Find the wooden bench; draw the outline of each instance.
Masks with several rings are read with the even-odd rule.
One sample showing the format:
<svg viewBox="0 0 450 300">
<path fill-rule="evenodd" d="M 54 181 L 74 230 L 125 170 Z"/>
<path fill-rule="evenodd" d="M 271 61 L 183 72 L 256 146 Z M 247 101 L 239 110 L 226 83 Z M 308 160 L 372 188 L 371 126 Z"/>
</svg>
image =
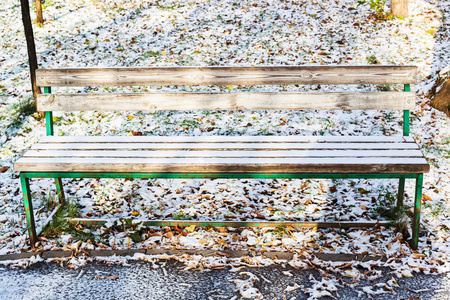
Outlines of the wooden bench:
<svg viewBox="0 0 450 300">
<path fill-rule="evenodd" d="M 411 178 L 416 180 L 411 247 L 417 250 L 423 175 L 429 171 L 429 166 L 414 141 L 409 135 L 409 111 L 415 107 L 415 95 L 409 91 L 409 84 L 416 82 L 416 66 L 282 66 L 277 67 L 215 67 L 72 69 L 37 70 L 37 84 L 45 90 L 37 99 L 38 110 L 46 112 L 47 137 L 43 138 L 28 151 L 15 163 L 14 168 L 20 175 L 31 245 L 37 242 L 29 183 L 29 178 L 54 178 L 60 202 L 65 201 L 61 178 L 399 178 L 398 205 L 403 205 L 405 179 Z M 53 111 L 143 111 L 167 110 L 306 110 L 404 110 L 404 136 L 189 136 L 53 136 Z M 281 92 L 277 93 L 242 92 L 229 93 L 125 93 L 51 94 L 51 86 L 134 86 L 187 85 L 295 85 L 299 84 L 404 84 L 404 91 L 334 93 Z M 377 222 L 333 222 L 311 223 L 250 221 L 246 222 L 222 221 L 212 222 L 164 220 L 148 220 L 145 225 L 173 225 L 272 226 L 287 224 L 294 226 L 351 227 L 373 225 Z M 100 224 L 106 221 L 82 219 L 77 221 L 86 224 Z"/>
</svg>

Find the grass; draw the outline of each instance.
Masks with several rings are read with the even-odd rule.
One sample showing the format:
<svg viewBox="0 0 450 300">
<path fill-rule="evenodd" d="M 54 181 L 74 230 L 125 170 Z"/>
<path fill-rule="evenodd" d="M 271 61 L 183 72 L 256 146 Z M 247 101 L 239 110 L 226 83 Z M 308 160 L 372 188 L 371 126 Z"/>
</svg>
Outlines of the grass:
<svg viewBox="0 0 450 300">
<path fill-rule="evenodd" d="M 26 118 L 26 117 L 31 115 L 36 111 L 35 108 L 35 104 L 31 101 L 23 101 L 12 105 L 8 113 L 11 117 L 11 123 L 9 124 L 9 128 L 14 129 L 16 129 L 20 127 Z"/>
<path fill-rule="evenodd" d="M 73 201 L 67 201 L 62 205 L 60 206 L 57 212 L 50 223 L 46 225 L 42 231 L 41 235 L 48 238 L 52 238 L 66 234 L 71 234 L 75 240 L 80 240 L 85 242 L 89 241 L 94 242 L 103 242 L 101 237 L 96 236 L 89 230 L 84 230 L 80 229 L 80 225 L 75 224 L 69 221 L 73 218 L 81 217 L 81 206 Z M 57 206 L 58 202 L 52 197 L 47 197 L 47 202 L 51 202 L 49 208 Z M 43 204 L 48 206 L 48 203 Z"/>
<path fill-rule="evenodd" d="M 51 237 L 60 236 L 61 234 L 68 233 L 72 234 L 77 237 L 81 238 L 85 233 L 76 229 L 74 224 L 70 222 L 70 219 L 75 218 L 80 216 L 80 205 L 71 201 L 66 201 L 58 210 L 55 215 L 52 221 L 44 227 L 42 231 L 42 235 L 46 237 Z M 92 238 L 91 236 L 88 238 Z"/>
<path fill-rule="evenodd" d="M 175 214 L 172 216 L 174 220 L 191 220 L 192 218 L 193 217 L 189 215 L 182 212 Z"/>
<path fill-rule="evenodd" d="M 380 191 L 380 192 L 373 210 L 373 218 L 376 219 L 380 217 L 391 220 L 396 229 L 396 231 L 402 233 L 405 237 L 409 236 L 408 231 L 408 226 L 409 220 L 411 216 L 409 216 L 408 207 L 404 206 L 397 206 L 397 196 L 388 191 Z"/>
</svg>

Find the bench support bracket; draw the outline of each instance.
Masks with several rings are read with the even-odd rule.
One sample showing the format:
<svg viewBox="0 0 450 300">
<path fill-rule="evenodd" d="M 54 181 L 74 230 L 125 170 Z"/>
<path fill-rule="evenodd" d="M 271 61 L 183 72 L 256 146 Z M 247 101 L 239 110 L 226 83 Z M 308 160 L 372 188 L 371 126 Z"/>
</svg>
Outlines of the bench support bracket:
<svg viewBox="0 0 450 300">
<path fill-rule="evenodd" d="M 58 199 L 60 203 L 60 204 L 64 204 L 65 200 L 65 196 L 63 188 L 62 179 L 63 178 L 55 178 L 55 182 Z"/>
</svg>

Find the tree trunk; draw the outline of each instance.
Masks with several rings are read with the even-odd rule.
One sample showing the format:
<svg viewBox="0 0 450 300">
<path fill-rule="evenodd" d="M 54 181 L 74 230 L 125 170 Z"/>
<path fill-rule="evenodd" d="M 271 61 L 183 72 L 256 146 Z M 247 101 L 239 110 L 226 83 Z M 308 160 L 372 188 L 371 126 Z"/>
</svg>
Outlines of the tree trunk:
<svg viewBox="0 0 450 300">
<path fill-rule="evenodd" d="M 43 16 L 41 2 L 41 0 L 35 0 L 36 13 L 38 26 L 43 26 L 44 21 Z"/>
<path fill-rule="evenodd" d="M 37 62 L 37 58 L 32 25 L 31 19 L 30 17 L 29 0 L 21 0 L 22 19 L 23 23 L 27 46 L 28 55 L 30 70 L 31 80 L 33 95 L 36 103 L 37 94 L 40 94 L 40 90 L 36 83 L 36 70 L 38 66 Z"/>
<path fill-rule="evenodd" d="M 409 14 L 408 5 L 409 0 L 391 0 L 391 12 L 393 16 L 398 17 L 408 17 Z"/>
<path fill-rule="evenodd" d="M 440 92 L 437 92 L 432 100 L 432 107 L 433 107 L 447 114 L 448 117 L 450 117 L 450 76 L 449 76 L 444 83 L 439 91 Z"/>
</svg>

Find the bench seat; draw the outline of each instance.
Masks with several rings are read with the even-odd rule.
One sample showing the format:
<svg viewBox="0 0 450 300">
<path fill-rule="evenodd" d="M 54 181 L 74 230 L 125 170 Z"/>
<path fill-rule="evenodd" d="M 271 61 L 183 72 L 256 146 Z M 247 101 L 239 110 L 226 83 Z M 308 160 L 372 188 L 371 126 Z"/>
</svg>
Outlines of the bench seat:
<svg viewBox="0 0 450 300">
<path fill-rule="evenodd" d="M 78 136 L 64 137 L 48 136 L 43 138 L 28 151 L 14 165 L 15 170 L 21 172 L 85 172 L 160 173 L 310 173 L 388 173 L 402 174 L 424 173 L 429 171 L 429 166 L 412 137 L 362 136 L 173 136 L 168 137 L 154 136 Z"/>
</svg>

